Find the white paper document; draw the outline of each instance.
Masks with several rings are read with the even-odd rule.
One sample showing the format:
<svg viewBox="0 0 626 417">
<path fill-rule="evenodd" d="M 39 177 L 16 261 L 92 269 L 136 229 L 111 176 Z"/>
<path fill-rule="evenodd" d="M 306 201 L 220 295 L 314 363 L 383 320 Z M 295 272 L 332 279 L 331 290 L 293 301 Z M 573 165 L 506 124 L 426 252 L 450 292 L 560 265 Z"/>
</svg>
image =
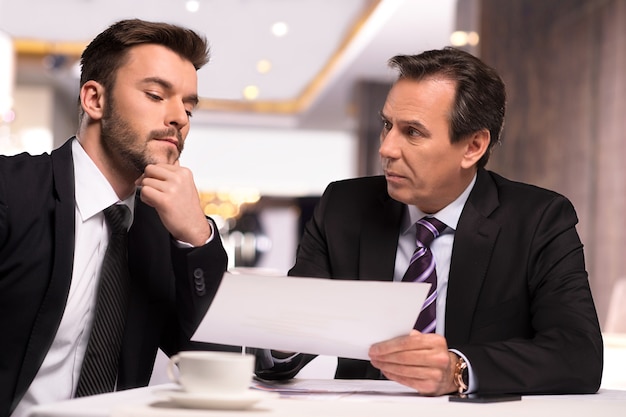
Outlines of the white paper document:
<svg viewBox="0 0 626 417">
<path fill-rule="evenodd" d="M 256 389 L 284 394 L 374 394 L 381 395 L 385 394 L 396 395 L 419 395 L 415 389 L 409 387 L 390 380 L 337 379 L 305 379 L 293 378 L 288 380 L 269 381 L 256 379 L 253 382 L 252 387 Z"/>
<path fill-rule="evenodd" d="M 194 336 L 196 341 L 361 359 L 368 359 L 368 351 L 371 344 L 408 334 L 413 327 L 431 284 L 395 282 L 344 280 L 259 275 L 242 273 L 233 274 L 226 272 L 214 300 Z"/>
</svg>

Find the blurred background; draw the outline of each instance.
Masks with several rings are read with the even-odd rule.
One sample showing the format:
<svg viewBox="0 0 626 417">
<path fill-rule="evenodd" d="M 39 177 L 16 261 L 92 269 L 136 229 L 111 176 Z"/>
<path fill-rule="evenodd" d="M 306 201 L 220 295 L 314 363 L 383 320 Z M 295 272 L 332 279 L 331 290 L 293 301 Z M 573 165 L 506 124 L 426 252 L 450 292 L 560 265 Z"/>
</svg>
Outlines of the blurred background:
<svg viewBox="0 0 626 417">
<path fill-rule="evenodd" d="M 379 112 L 394 74 L 385 65 L 389 57 L 453 45 L 474 53 L 500 72 L 508 88 L 508 111 L 502 146 L 496 148 L 488 167 L 507 177 L 552 189 L 569 197 L 577 208 L 591 285 L 605 332 L 626 332 L 625 291 L 626 263 L 626 169 L 625 165 L 626 57 L 626 2 L 617 0 L 109 0 L 0 0 L 0 154 L 49 152 L 75 133 L 77 124 L 78 58 L 89 40 L 116 20 L 133 17 L 185 25 L 205 35 L 211 44 L 212 61 L 199 72 L 200 108 L 194 113 L 191 130 L 181 161 L 193 170 L 206 213 L 217 219 L 230 256 L 231 267 L 261 267 L 284 273 L 292 266 L 302 227 L 329 181 L 379 173 L 378 151 Z"/>
</svg>

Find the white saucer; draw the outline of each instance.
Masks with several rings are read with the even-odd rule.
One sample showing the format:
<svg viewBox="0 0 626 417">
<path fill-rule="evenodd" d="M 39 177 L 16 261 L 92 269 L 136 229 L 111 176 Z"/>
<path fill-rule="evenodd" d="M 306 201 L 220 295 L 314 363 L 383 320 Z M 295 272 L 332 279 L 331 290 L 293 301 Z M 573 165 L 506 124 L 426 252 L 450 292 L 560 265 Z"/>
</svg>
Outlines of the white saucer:
<svg viewBox="0 0 626 417">
<path fill-rule="evenodd" d="M 162 394 L 176 404 L 185 408 L 204 409 L 237 410 L 241 410 L 249 408 L 256 403 L 264 399 L 277 398 L 277 394 L 251 389 L 240 394 L 226 395 L 222 394 L 216 395 L 200 393 L 191 393 L 179 390 L 163 391 Z"/>
</svg>

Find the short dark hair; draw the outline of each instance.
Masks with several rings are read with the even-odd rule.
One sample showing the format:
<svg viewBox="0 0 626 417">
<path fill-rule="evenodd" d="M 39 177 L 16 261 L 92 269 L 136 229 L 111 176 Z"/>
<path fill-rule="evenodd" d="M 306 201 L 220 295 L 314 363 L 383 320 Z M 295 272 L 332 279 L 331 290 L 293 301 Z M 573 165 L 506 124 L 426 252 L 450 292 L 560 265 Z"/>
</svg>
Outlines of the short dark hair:
<svg viewBox="0 0 626 417">
<path fill-rule="evenodd" d="M 484 129 L 490 131 L 490 142 L 487 150 L 477 164 L 480 169 L 487 164 L 493 146 L 500 141 L 500 137 L 504 123 L 506 100 L 505 84 L 495 70 L 468 52 L 452 47 L 447 47 L 442 49 L 426 51 L 418 55 L 399 55 L 389 59 L 389 66 L 399 71 L 398 79 L 420 80 L 431 77 L 439 76 L 453 81 L 457 84 L 454 104 L 450 117 L 450 136 L 453 143 L 459 141 L 468 135 Z"/>
<path fill-rule="evenodd" d="M 197 71 L 209 61 L 209 45 L 204 37 L 189 29 L 167 23 L 157 22 L 150 22 L 138 19 L 120 20 L 109 27 L 94 38 L 81 55 L 81 71 L 80 86 L 82 87 L 87 81 L 92 80 L 99 82 L 109 91 L 113 89 L 117 71 L 126 61 L 128 51 L 131 47 L 144 44 L 155 44 L 165 46 L 193 64 Z"/>
</svg>

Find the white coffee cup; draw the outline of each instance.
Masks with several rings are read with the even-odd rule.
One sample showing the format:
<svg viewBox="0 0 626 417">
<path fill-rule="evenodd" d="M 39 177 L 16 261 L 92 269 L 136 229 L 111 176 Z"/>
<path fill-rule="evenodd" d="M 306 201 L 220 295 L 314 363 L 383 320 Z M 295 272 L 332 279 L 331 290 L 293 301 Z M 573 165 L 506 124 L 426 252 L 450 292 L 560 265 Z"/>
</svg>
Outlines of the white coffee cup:
<svg viewBox="0 0 626 417">
<path fill-rule="evenodd" d="M 167 376 L 174 382 L 180 384 L 183 389 L 188 392 L 216 395 L 230 395 L 243 393 L 249 389 L 254 369 L 255 355 L 227 352 L 201 351 L 183 351 L 171 357 L 167 367 Z M 178 365 L 178 372 L 174 371 L 175 365 Z"/>
</svg>

